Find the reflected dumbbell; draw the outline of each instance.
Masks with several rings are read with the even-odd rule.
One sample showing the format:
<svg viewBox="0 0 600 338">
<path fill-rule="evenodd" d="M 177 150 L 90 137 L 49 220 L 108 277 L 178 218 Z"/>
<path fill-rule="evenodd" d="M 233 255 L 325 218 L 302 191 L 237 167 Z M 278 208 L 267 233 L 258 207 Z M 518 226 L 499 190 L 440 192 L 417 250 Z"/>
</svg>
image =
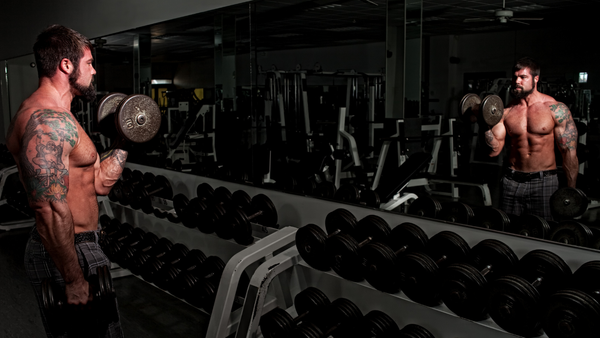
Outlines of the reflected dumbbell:
<svg viewBox="0 0 600 338">
<path fill-rule="evenodd" d="M 231 194 L 229 190 L 224 187 L 220 187 L 215 190 L 214 199 L 204 210 L 202 210 L 199 217 L 201 221 L 196 225 L 200 231 L 204 233 L 212 233 L 216 231 L 222 218 L 225 216 L 229 209 L 242 208 L 246 207 L 250 204 L 252 200 L 246 192 L 242 190 L 238 190 Z"/>
<path fill-rule="evenodd" d="M 546 250 L 532 250 L 520 259 L 517 265 L 516 274 L 511 274 L 500 277 L 491 283 L 488 310 L 491 317 L 498 325 L 507 331 L 521 336 L 538 336 L 542 334 L 541 310 L 539 311 L 542 299 L 565 284 L 566 280 L 571 276 L 571 271 L 568 265 L 557 255 Z"/>
<path fill-rule="evenodd" d="M 308 287 L 296 295 L 294 299 L 294 306 L 298 315 L 295 319 L 286 311 L 278 307 L 270 311 L 261 317 L 260 322 L 260 326 L 263 337 L 268 338 L 287 337 L 299 322 L 319 320 L 322 316 L 326 315 L 325 311 L 331 303 L 328 297 L 319 289 L 312 287 Z"/>
<path fill-rule="evenodd" d="M 380 198 L 377 192 L 369 189 L 361 189 L 357 186 L 353 184 L 345 184 L 340 187 L 335 193 L 333 198 L 336 200 L 345 202 L 350 203 L 360 204 L 375 208 L 379 208 L 381 204 Z"/>
<path fill-rule="evenodd" d="M 469 256 L 469 263 L 458 263 L 452 264 L 443 269 L 441 274 L 442 284 L 442 300 L 451 311 L 462 317 L 477 321 L 483 320 L 489 317 L 487 310 L 488 288 L 491 281 L 510 272 L 519 260 L 510 247 L 496 239 L 487 239 L 480 242 L 471 249 Z"/>
<path fill-rule="evenodd" d="M 441 293 L 440 282 L 438 274 L 441 269 L 452 263 L 464 261 L 470 249 L 468 245 L 464 239 L 456 233 L 448 231 L 442 231 L 433 236 L 427 244 L 426 250 L 427 254 L 420 252 L 413 252 L 403 255 L 400 259 L 398 265 L 402 274 L 400 289 L 412 300 L 419 303 L 430 306 L 435 306 L 441 304 Z"/>
<path fill-rule="evenodd" d="M 330 267 L 329 262 L 325 259 L 326 255 L 326 240 L 341 233 L 347 233 L 353 235 L 355 231 L 357 220 L 351 212 L 343 208 L 339 208 L 329 213 L 326 217 L 325 223 L 327 234 L 318 226 L 314 224 L 308 224 L 298 229 L 295 236 L 296 245 L 300 255 L 311 267 L 323 271 L 329 271 Z"/>
<path fill-rule="evenodd" d="M 378 216 L 374 215 L 368 215 L 359 221 L 356 226 L 354 236 L 345 233 L 341 233 L 326 240 L 326 246 L 327 258 L 331 267 L 337 274 L 346 279 L 357 282 L 364 280 L 365 268 L 364 261 L 359 254 L 359 250 L 368 244 L 374 241 L 386 241 L 391 229 L 385 220 Z"/>
<path fill-rule="evenodd" d="M 432 197 L 426 194 L 420 194 L 418 198 L 410 203 L 407 213 L 412 215 L 421 216 L 419 217 L 437 218 L 439 213 L 442 209 L 442 205 L 439 201 Z"/>
<path fill-rule="evenodd" d="M 153 213 L 154 209 L 151 198 L 154 196 L 171 200 L 173 196 L 173 191 L 170 183 L 168 179 L 161 175 L 155 177 L 153 184 L 147 184 L 141 187 L 137 187 L 134 194 L 130 197 L 130 206 L 135 209 L 142 209 L 142 211 L 148 214 Z"/>
<path fill-rule="evenodd" d="M 250 245 L 254 240 L 252 233 L 252 228 L 251 221 L 258 224 L 269 227 L 276 228 L 278 217 L 277 210 L 271 200 L 265 194 L 258 194 L 252 198 L 251 205 L 247 208 L 230 208 L 223 217 L 220 218 L 215 232 L 220 238 L 227 239 L 233 238 L 237 243 L 244 245 Z"/>
<path fill-rule="evenodd" d="M 352 337 L 355 333 L 355 323 L 363 317 L 362 313 L 358 307 L 351 301 L 345 298 L 338 298 L 332 302 L 325 310 L 327 314 L 314 321 L 306 321 L 297 326 L 291 333 L 291 337 L 298 338 L 327 337 Z"/>
<path fill-rule="evenodd" d="M 474 217 L 474 212 L 472 208 L 468 205 L 464 203 L 455 201 L 448 202 L 442 203 L 442 207 L 441 211 L 437 215 L 437 219 L 450 222 L 464 224 L 469 224 L 470 220 Z"/>
<path fill-rule="evenodd" d="M 482 228 L 495 230 L 500 231 L 504 231 L 510 228 L 510 217 L 503 211 L 499 209 L 489 206 L 476 209 L 475 216 L 471 219 L 469 224 L 475 226 Z"/>
<path fill-rule="evenodd" d="M 401 275 L 399 265 L 399 257 L 406 253 L 414 251 L 423 251 L 428 241 L 428 237 L 421 228 L 411 223 L 406 222 L 400 224 L 393 228 L 386 243 L 378 242 L 368 243 L 361 251 L 361 255 L 365 262 L 365 278 L 372 286 L 381 291 L 392 293 L 400 292 Z"/>
<path fill-rule="evenodd" d="M 170 260 L 168 259 L 163 260 L 168 264 L 164 264 L 157 272 L 153 282 L 159 287 L 172 293 L 181 298 L 182 294 L 178 288 L 176 281 L 181 272 L 195 269 L 203 264 L 207 258 L 201 250 L 195 249 L 185 253 L 185 250 L 181 250 L 178 255 L 173 255 Z M 180 244 L 183 248 L 187 249 L 186 247 Z M 174 252 L 172 249 L 170 255 Z"/>
<path fill-rule="evenodd" d="M 541 307 L 543 313 L 542 318 L 543 330 L 549 338 L 559 338 L 592 337 L 597 336 L 600 329 L 600 261 L 590 261 L 585 263 L 577 269 L 573 275 L 572 282 L 565 288 L 557 291 L 544 299 Z"/>
<path fill-rule="evenodd" d="M 550 222 L 539 216 L 531 214 L 524 214 L 519 216 L 517 220 L 515 232 L 516 233 L 523 236 L 544 239 L 548 239 L 549 235 L 551 231 L 551 227 Z"/>
<path fill-rule="evenodd" d="M 183 225 L 189 228 L 193 228 L 197 227 L 199 218 L 200 212 L 206 208 L 206 201 L 212 200 L 215 192 L 213 188 L 207 183 L 200 183 L 196 189 L 196 197 L 189 200 L 188 197 L 183 194 L 177 194 L 173 199 L 174 208 Z"/>
<path fill-rule="evenodd" d="M 555 226 L 553 226 L 548 237 L 550 240 L 561 243 L 586 247 L 593 247 L 595 240 L 595 235 L 590 227 L 584 224 L 574 220 L 563 220 L 558 222 Z"/>
<path fill-rule="evenodd" d="M 153 247 L 151 255 L 143 265 L 141 275 L 143 279 L 154 284 L 156 281 L 156 277 L 163 266 L 167 264 L 175 264 L 181 260 L 189 253 L 189 249 L 184 244 L 177 243 L 168 248 L 167 246 L 163 246 L 160 251 Z"/>
</svg>

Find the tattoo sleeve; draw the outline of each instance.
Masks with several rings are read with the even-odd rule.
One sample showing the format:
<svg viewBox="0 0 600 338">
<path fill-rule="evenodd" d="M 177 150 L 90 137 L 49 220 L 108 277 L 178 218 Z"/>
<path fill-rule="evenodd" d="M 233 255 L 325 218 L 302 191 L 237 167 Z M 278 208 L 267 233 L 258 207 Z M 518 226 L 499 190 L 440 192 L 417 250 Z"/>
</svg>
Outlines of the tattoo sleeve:
<svg viewBox="0 0 600 338">
<path fill-rule="evenodd" d="M 68 165 L 64 163 L 67 155 L 77 142 L 78 137 L 77 126 L 71 115 L 45 109 L 34 112 L 31 116 L 27 124 L 21 141 L 23 149 L 20 156 L 21 172 L 29 200 L 33 202 L 65 202 L 69 184 L 69 174 Z"/>
<path fill-rule="evenodd" d="M 555 140 L 563 159 L 563 163 L 562 166 L 566 176 L 567 182 L 567 186 L 571 187 L 575 187 L 578 173 L 579 162 L 578 161 L 576 152 L 578 140 L 578 132 L 568 107 L 562 103 L 558 103 L 556 104 L 550 105 L 550 109 L 553 114 L 556 123 L 555 132 Z"/>
</svg>

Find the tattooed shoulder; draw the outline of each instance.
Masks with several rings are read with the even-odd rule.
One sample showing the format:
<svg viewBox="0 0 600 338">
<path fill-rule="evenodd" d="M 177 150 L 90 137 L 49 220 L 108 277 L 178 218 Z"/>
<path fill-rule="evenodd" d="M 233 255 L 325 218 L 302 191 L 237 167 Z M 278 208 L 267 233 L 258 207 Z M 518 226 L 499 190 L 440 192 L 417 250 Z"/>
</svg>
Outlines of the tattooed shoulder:
<svg viewBox="0 0 600 338">
<path fill-rule="evenodd" d="M 568 107 L 564 104 L 560 102 L 555 102 L 554 104 L 550 104 L 549 107 L 553 114 L 555 119 L 560 123 L 561 123 L 569 119 L 571 115 Z"/>
<path fill-rule="evenodd" d="M 20 158 L 21 170 L 30 201 L 65 202 L 69 184 L 69 178 L 68 157 L 70 152 L 76 145 L 79 138 L 76 124 L 71 114 L 48 109 L 40 109 L 32 113 L 26 125 L 21 141 L 22 150 Z"/>
</svg>

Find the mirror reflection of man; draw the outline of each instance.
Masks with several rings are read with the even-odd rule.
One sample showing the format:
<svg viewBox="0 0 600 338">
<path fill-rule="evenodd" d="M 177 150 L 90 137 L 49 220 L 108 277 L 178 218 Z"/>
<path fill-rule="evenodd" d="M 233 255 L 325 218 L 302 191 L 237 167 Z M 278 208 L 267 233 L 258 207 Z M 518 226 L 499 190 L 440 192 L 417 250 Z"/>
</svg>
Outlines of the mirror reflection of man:
<svg viewBox="0 0 600 338">
<path fill-rule="evenodd" d="M 567 186 L 575 188 L 579 165 L 576 152 L 578 133 L 569 108 L 564 104 L 537 90 L 537 85 L 539 81 L 540 67 L 533 59 L 526 57 L 517 61 L 513 68 L 513 86 L 512 93 L 514 98 L 506 108 L 501 121 L 485 132 L 486 143 L 491 147 L 490 156 L 498 156 L 504 147 L 506 136 L 510 137 L 508 156 L 509 165 L 503 179 L 504 194 L 501 209 L 509 214 L 518 215 L 527 213 L 540 216 L 548 220 L 552 219 L 549 200 L 552 194 L 557 190 L 559 185 L 554 148 L 555 144 L 562 155 L 562 167 L 566 176 Z"/>
</svg>

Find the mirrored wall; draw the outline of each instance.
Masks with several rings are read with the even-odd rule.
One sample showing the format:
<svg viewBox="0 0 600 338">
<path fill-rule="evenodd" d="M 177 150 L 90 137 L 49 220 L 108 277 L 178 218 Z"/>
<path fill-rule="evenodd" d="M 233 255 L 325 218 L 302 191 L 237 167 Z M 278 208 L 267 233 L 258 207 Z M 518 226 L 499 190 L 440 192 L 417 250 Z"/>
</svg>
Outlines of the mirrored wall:
<svg viewBox="0 0 600 338">
<path fill-rule="evenodd" d="M 490 159 L 477 126 L 459 116 L 459 101 L 467 93 L 499 95 L 507 104 L 510 100 L 511 70 L 514 60 L 527 55 L 536 58 L 542 66 L 539 90 L 568 105 L 576 119 L 588 125 L 579 132 L 582 146 L 580 186 L 590 198 L 598 198 L 598 125 L 599 53 L 586 37 L 594 21 L 586 19 L 594 5 L 565 3 L 558 7 L 545 0 L 535 5 L 506 0 L 515 17 L 499 17 L 496 11 L 501 4 L 493 1 L 448 3 L 444 1 L 397 0 L 279 1 L 266 0 L 248 3 L 159 23 L 126 32 L 93 38 L 98 98 L 111 92 L 148 94 L 159 104 L 162 116 L 161 130 L 152 141 L 137 146 L 129 161 L 174 170 L 351 203 L 405 213 L 414 197 L 430 196 L 442 205 L 459 201 L 471 208 L 473 215 L 464 207 L 445 220 L 483 226 L 475 215 L 494 212 L 491 208 L 499 208 L 502 195 L 500 179 L 506 166 L 505 155 Z M 111 143 L 96 130 L 93 122 L 94 106 L 80 103 L 81 118 L 101 151 Z M 580 220 L 593 228 L 597 222 L 593 209 Z M 511 225 L 485 224 L 491 228 L 517 232 L 515 219 Z M 423 217 L 438 217 L 419 209 Z M 433 155 L 417 162 L 421 153 Z"/>
</svg>

